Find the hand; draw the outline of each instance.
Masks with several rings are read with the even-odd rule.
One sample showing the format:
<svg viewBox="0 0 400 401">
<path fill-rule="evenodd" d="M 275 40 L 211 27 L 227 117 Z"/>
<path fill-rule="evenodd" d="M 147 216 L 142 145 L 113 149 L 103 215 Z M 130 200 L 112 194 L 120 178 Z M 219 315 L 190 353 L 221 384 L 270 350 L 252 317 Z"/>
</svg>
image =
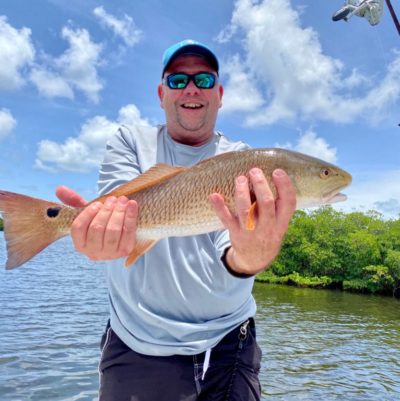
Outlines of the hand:
<svg viewBox="0 0 400 401">
<path fill-rule="evenodd" d="M 223 197 L 219 194 L 215 193 L 210 196 L 215 212 L 229 232 L 232 246 L 227 252 L 226 261 L 233 270 L 239 273 L 254 275 L 262 271 L 271 264 L 278 254 L 291 218 L 296 208 L 296 197 L 295 190 L 288 175 L 284 171 L 279 169 L 274 171 L 272 177 L 277 193 L 275 198 L 261 169 L 253 168 L 249 174 L 254 193 L 256 197 L 257 210 L 254 229 L 249 230 L 247 226 L 251 202 L 248 180 L 245 176 L 241 176 L 236 179 L 235 198 L 235 205 L 236 213 L 232 213 L 225 204 Z"/>
<path fill-rule="evenodd" d="M 69 188 L 61 186 L 57 188 L 56 194 L 59 199 L 66 204 L 73 207 L 86 207 L 75 219 L 71 227 L 71 235 L 76 250 L 82 253 L 92 260 L 110 260 L 122 257 L 128 256 L 136 244 L 136 233 L 138 210 L 138 206 L 136 202 L 124 196 L 116 197 L 111 196 L 107 198 L 104 203 L 100 202 L 94 202 L 89 204 L 78 194 Z"/>
</svg>

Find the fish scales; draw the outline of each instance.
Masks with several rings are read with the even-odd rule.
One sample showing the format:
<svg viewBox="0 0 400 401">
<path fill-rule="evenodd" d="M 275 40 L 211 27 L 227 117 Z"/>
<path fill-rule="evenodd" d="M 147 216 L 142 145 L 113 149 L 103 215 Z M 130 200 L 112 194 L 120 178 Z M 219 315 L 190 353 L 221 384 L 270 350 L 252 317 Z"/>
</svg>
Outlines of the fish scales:
<svg viewBox="0 0 400 401">
<path fill-rule="evenodd" d="M 241 152 L 225 153 L 202 162 L 184 171 L 167 181 L 128 197 L 137 201 L 140 207 L 140 211 L 138 223 L 139 233 L 152 232 L 155 236 L 158 229 L 163 232 L 162 236 L 187 235 L 205 232 L 221 228 L 221 223 L 216 216 L 209 199 L 209 194 L 218 193 L 224 196 L 227 206 L 234 212 L 235 178 L 240 175 L 248 175 L 249 170 L 254 167 L 261 168 L 275 191 L 271 178 L 273 170 L 279 166 L 284 167 L 284 156 L 274 150 L 267 150 L 259 151 L 251 150 Z"/>
<path fill-rule="evenodd" d="M 243 174 L 248 175 L 248 171 L 253 167 L 261 164 L 262 158 L 253 157 L 248 158 L 228 153 L 205 161 L 184 171 L 167 181 L 128 197 L 137 201 L 140 209 L 138 224 L 138 234 L 150 235 L 150 231 L 156 235 L 156 231 L 160 229 L 160 236 L 188 235 L 200 233 L 221 228 L 221 223 L 216 216 L 209 199 L 209 195 L 216 192 L 223 195 L 228 206 L 232 211 L 234 206 L 235 177 Z M 263 171 L 267 172 L 264 165 Z M 252 155 L 257 156 L 253 151 Z"/>
</svg>

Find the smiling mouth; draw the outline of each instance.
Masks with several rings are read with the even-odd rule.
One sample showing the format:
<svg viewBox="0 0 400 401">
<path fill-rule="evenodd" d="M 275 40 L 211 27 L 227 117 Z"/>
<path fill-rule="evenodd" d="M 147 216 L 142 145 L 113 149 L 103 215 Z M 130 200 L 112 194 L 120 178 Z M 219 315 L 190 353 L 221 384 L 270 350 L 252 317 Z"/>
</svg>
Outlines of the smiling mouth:
<svg viewBox="0 0 400 401">
<path fill-rule="evenodd" d="M 203 108 L 203 105 L 202 105 L 198 103 L 191 103 L 187 102 L 189 103 L 185 103 L 181 105 L 182 108 L 187 109 L 194 110 L 198 109 Z"/>
</svg>

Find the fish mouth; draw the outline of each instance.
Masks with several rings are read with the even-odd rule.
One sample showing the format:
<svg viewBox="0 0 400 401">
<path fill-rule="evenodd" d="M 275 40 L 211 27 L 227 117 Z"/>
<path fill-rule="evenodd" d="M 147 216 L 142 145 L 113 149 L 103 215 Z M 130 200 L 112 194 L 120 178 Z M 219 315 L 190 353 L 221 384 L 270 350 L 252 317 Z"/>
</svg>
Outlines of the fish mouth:
<svg viewBox="0 0 400 401">
<path fill-rule="evenodd" d="M 346 201 L 348 196 L 340 192 L 343 189 L 347 187 L 351 184 L 352 180 L 352 176 L 348 173 L 346 171 L 342 171 L 337 174 L 341 178 L 340 183 L 341 185 L 325 194 L 323 198 L 324 203 L 331 204 Z"/>
<path fill-rule="evenodd" d="M 324 203 L 331 204 L 346 201 L 348 197 L 344 194 L 339 192 L 327 197 L 324 201 Z"/>
<path fill-rule="evenodd" d="M 327 204 L 331 204 L 346 201 L 348 196 L 341 192 L 340 191 L 345 188 L 349 185 L 351 181 L 349 181 L 349 182 L 327 193 L 323 196 L 323 202 Z"/>
</svg>

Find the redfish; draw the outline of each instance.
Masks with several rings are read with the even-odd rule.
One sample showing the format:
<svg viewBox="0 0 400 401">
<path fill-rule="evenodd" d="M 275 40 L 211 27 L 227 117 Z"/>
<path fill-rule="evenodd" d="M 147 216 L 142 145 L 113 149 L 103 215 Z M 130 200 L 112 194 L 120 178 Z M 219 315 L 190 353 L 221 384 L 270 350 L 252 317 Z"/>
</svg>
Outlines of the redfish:
<svg viewBox="0 0 400 401">
<path fill-rule="evenodd" d="M 351 183 L 351 174 L 327 162 L 297 152 L 275 148 L 264 148 L 224 153 L 205 160 L 191 167 L 175 167 L 164 164 L 156 165 L 143 174 L 119 187 L 106 196 L 101 196 L 93 201 L 104 202 L 107 196 L 125 196 L 136 201 L 139 206 L 136 246 L 125 262 L 126 267 L 133 263 L 160 239 L 173 236 L 190 236 L 223 229 L 222 223 L 216 215 L 208 197 L 213 193 L 218 193 L 223 196 L 229 209 L 234 213 L 235 178 L 241 175 L 247 175 L 254 166 L 262 169 L 275 196 L 276 190 L 271 178 L 273 171 L 278 168 L 283 169 L 289 175 L 296 190 L 297 209 L 310 207 L 345 200 L 346 196 L 339 192 Z M 3 216 L 7 255 L 6 269 L 12 269 L 23 264 L 56 240 L 69 234 L 72 222 L 82 209 L 0 190 L 0 211 Z M 252 194 L 253 205 L 249 213 L 247 228 L 253 230 L 256 210 L 255 196 Z"/>
</svg>

